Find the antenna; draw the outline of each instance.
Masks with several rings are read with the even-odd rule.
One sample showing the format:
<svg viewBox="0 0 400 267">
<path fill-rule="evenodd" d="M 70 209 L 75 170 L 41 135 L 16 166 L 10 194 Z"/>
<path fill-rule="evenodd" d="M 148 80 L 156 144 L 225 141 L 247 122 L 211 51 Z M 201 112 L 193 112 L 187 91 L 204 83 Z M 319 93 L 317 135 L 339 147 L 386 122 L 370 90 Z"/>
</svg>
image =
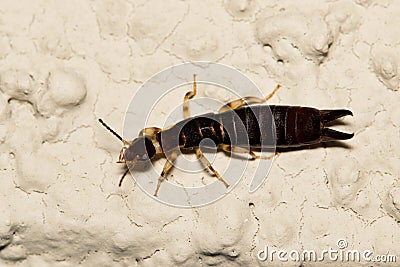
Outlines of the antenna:
<svg viewBox="0 0 400 267">
<path fill-rule="evenodd" d="M 112 129 L 101 119 L 99 119 L 99 122 L 108 130 L 121 141 L 125 143 L 125 140 L 118 134 Z"/>
</svg>

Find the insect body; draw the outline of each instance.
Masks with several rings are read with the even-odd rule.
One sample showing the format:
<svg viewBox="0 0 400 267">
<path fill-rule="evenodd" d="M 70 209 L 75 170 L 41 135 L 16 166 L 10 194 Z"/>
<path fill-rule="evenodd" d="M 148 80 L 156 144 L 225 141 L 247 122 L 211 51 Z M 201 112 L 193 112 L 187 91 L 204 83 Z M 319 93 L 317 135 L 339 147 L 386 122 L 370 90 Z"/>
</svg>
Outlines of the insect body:
<svg viewBox="0 0 400 267">
<path fill-rule="evenodd" d="M 336 110 L 320 110 L 308 107 L 269 105 L 255 105 L 242 107 L 234 110 L 226 111 L 222 113 L 211 113 L 183 120 L 166 130 L 156 133 L 156 139 L 164 149 L 174 149 L 174 147 L 168 147 L 169 143 L 175 143 L 170 139 L 179 137 L 179 147 L 188 149 L 198 147 L 201 141 L 205 138 L 209 138 L 217 145 L 227 148 L 227 146 L 234 146 L 232 139 L 237 139 L 238 133 L 232 130 L 226 128 L 240 128 L 234 125 L 242 124 L 248 141 L 248 145 L 255 148 L 262 146 L 261 138 L 265 140 L 264 146 L 291 147 L 309 145 L 336 140 L 344 140 L 352 138 L 353 134 L 344 133 L 325 127 L 326 124 L 334 120 L 347 115 L 352 115 L 351 111 L 342 109 Z M 271 133 L 270 130 L 274 120 L 276 131 L 276 137 L 262 135 Z M 235 146 L 239 145 L 245 146 L 247 143 L 236 143 L 241 140 L 236 140 Z M 266 121 L 260 122 L 263 117 Z M 267 116 L 270 112 L 272 116 Z M 275 139 L 274 143 L 271 139 Z"/>
<path fill-rule="evenodd" d="M 171 169 L 180 149 L 193 149 L 200 160 L 227 188 L 229 185 L 212 166 L 210 162 L 205 158 L 199 147 L 201 141 L 206 138 L 211 139 L 218 147 L 227 152 L 248 153 L 253 159 L 262 158 L 254 153 L 254 149 L 276 145 L 276 147 L 291 147 L 308 145 L 337 140 L 344 140 L 352 138 L 354 134 L 343 133 L 326 127 L 326 124 L 347 115 L 352 115 L 351 111 L 343 109 L 329 110 L 321 110 L 309 107 L 270 105 L 263 104 L 279 89 L 279 84 L 272 93 L 263 99 L 248 97 L 233 101 L 222 107 L 218 113 L 211 113 L 198 116 L 190 117 L 188 102 L 196 93 L 196 82 L 194 78 L 193 90 L 185 95 L 183 108 L 185 119 L 164 130 L 157 128 L 146 128 L 141 131 L 138 138 L 131 141 L 125 141 L 100 119 L 101 123 L 125 144 L 120 153 L 118 162 L 133 165 L 138 161 L 148 161 L 157 154 L 168 155 L 168 159 L 163 168 L 154 195 L 157 196 L 161 183 L 166 175 Z M 128 169 L 120 180 L 120 186 L 127 173 Z M 246 135 L 245 140 L 238 137 Z M 275 124 L 275 128 L 270 127 Z"/>
</svg>

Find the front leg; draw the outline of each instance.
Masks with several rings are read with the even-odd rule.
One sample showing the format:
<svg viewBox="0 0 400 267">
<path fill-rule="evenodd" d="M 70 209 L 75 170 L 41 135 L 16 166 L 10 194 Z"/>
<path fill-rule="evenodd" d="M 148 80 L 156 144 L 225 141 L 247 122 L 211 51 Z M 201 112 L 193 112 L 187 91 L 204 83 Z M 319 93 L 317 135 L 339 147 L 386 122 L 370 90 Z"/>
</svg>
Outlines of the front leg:
<svg viewBox="0 0 400 267">
<path fill-rule="evenodd" d="M 160 188 L 161 184 L 166 178 L 166 176 L 169 172 L 174 166 L 174 163 L 178 156 L 178 153 L 174 152 L 172 152 L 170 156 L 168 158 L 165 164 L 158 180 L 157 187 L 155 191 L 154 196 L 156 197 L 158 196 L 158 192 Z"/>
</svg>

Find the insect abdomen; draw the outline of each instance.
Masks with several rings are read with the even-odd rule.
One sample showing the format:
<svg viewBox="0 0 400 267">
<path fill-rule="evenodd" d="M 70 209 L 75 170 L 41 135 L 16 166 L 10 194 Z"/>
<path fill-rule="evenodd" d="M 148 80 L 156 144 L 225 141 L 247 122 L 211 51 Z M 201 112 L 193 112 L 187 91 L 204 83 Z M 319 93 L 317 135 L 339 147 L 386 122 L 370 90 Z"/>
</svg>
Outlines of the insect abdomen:
<svg viewBox="0 0 400 267">
<path fill-rule="evenodd" d="M 267 106 L 258 105 L 260 106 L 245 107 L 236 110 L 232 110 L 219 114 L 219 119 L 225 131 L 225 135 L 229 136 L 229 140 L 224 140 L 224 144 L 229 144 L 233 146 L 239 146 L 246 147 L 250 146 L 255 147 L 260 147 L 261 145 L 270 147 L 274 145 L 274 131 L 272 115 Z"/>
<path fill-rule="evenodd" d="M 297 146 L 314 143 L 318 142 L 321 135 L 321 123 L 319 110 L 314 108 L 294 106 L 270 106 L 274 118 L 276 130 L 276 146 L 278 147 Z"/>
<path fill-rule="evenodd" d="M 275 146 L 280 147 L 298 146 L 320 142 L 322 125 L 321 120 L 320 111 L 314 108 L 294 106 L 282 106 L 254 105 L 249 107 L 244 107 L 236 110 L 224 112 L 220 116 L 222 120 L 223 128 L 233 133 L 231 140 L 232 145 L 239 145 L 255 147 L 271 147 Z"/>
<path fill-rule="evenodd" d="M 253 105 L 216 114 L 212 113 L 187 119 L 179 122 L 171 128 L 160 133 L 163 137 L 159 141 L 164 150 L 172 150 L 179 146 L 185 148 L 197 147 L 203 139 L 208 138 L 214 141 L 215 145 L 226 144 L 233 146 L 249 147 L 286 147 L 308 145 L 326 141 L 337 140 L 345 140 L 354 136 L 350 134 L 343 133 L 324 127 L 325 123 L 346 115 L 352 115 L 351 111 L 347 110 L 320 110 L 308 107 L 292 106 L 283 106 Z"/>
</svg>

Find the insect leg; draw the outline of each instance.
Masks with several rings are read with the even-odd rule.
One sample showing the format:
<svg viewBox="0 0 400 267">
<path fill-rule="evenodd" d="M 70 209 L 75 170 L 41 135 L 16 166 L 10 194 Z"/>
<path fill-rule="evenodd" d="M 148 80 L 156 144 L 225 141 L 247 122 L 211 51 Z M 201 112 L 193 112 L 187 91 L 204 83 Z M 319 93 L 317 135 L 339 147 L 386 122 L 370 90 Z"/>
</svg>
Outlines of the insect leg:
<svg viewBox="0 0 400 267">
<path fill-rule="evenodd" d="M 250 97 L 246 97 L 235 100 L 228 103 L 223 106 L 219 109 L 219 113 L 221 113 L 227 111 L 231 109 L 235 109 L 239 108 L 243 106 L 254 104 L 260 104 L 264 103 L 270 99 L 279 89 L 281 86 L 278 84 L 273 91 L 269 95 L 264 98 Z"/>
<path fill-rule="evenodd" d="M 157 196 L 161 185 L 161 183 L 167 178 L 165 177 L 168 173 L 174 166 L 173 164 L 176 159 L 178 155 L 178 154 L 173 152 L 167 160 L 165 164 L 158 180 L 157 187 L 155 191 L 154 196 L 158 197 Z"/>
<path fill-rule="evenodd" d="M 269 94 L 264 98 L 264 102 L 268 101 L 269 99 L 273 97 L 276 92 L 281 88 L 281 85 L 279 84 L 277 84 L 272 92 Z"/>
<path fill-rule="evenodd" d="M 252 151 L 246 148 L 234 146 L 233 148 L 232 146 L 225 144 L 221 144 L 220 146 L 223 151 L 230 153 L 232 152 L 237 153 L 247 153 L 251 156 L 253 160 L 257 159 L 261 159 L 268 160 L 273 158 L 277 153 L 274 154 L 274 155 L 266 157 L 262 157 L 256 154 Z"/>
<path fill-rule="evenodd" d="M 213 172 L 217 179 L 221 181 L 226 187 L 229 187 L 229 185 L 221 176 L 212 166 L 211 164 L 203 154 L 199 148 L 196 148 L 196 154 L 199 159 L 202 163 L 204 165 L 208 167 L 211 172 Z"/>
<path fill-rule="evenodd" d="M 117 163 L 126 163 L 126 161 L 124 155 L 126 148 L 127 147 L 123 147 L 120 151 L 119 156 Z"/>
<path fill-rule="evenodd" d="M 143 128 L 139 133 L 139 136 L 150 135 L 148 136 L 153 136 L 159 132 L 163 131 L 162 130 L 161 128 L 153 127 Z"/>
<path fill-rule="evenodd" d="M 193 74 L 193 91 L 191 91 L 187 92 L 184 98 L 183 108 L 184 118 L 186 119 L 190 117 L 190 109 L 188 100 L 189 100 L 194 97 L 197 93 L 197 87 L 196 78 L 196 74 Z"/>
<path fill-rule="evenodd" d="M 230 153 L 232 152 L 237 153 L 248 153 L 252 158 L 253 159 L 257 159 L 261 157 L 257 155 L 252 151 L 246 148 L 234 146 L 233 148 L 231 145 L 225 144 L 221 144 L 220 147 L 223 151 Z"/>
</svg>

